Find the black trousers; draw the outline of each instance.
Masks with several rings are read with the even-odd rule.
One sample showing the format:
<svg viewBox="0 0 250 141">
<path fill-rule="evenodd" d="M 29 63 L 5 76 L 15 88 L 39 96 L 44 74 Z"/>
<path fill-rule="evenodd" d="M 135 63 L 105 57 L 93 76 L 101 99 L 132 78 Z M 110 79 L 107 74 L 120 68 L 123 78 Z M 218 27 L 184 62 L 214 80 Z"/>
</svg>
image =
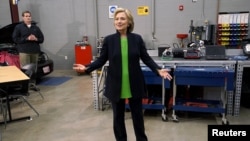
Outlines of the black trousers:
<svg viewBox="0 0 250 141">
<path fill-rule="evenodd" d="M 112 102 L 113 114 L 113 128 L 116 140 L 117 141 L 127 141 L 127 134 L 125 124 L 125 99 L 120 99 L 119 102 Z M 129 104 L 131 112 L 134 130 L 136 138 L 136 141 L 147 141 L 147 137 L 145 133 L 144 121 L 143 116 L 142 101 L 143 100 L 139 98 L 137 99 L 129 99 Z"/>
</svg>

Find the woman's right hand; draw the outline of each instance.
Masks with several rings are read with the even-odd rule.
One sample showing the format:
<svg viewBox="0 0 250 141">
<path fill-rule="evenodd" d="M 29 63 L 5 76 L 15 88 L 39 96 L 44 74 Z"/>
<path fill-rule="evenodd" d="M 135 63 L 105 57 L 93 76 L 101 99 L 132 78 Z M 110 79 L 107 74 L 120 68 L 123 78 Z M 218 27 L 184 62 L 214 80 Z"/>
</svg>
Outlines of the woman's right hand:
<svg viewBox="0 0 250 141">
<path fill-rule="evenodd" d="M 86 68 L 84 65 L 80 64 L 73 64 L 73 69 L 79 72 L 85 72 Z"/>
</svg>

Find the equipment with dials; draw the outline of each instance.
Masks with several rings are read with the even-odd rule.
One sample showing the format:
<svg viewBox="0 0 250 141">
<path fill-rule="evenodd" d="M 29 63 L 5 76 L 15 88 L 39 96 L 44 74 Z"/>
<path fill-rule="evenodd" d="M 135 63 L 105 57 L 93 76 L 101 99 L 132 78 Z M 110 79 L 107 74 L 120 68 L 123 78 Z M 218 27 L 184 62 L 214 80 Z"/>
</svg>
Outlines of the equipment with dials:
<svg viewBox="0 0 250 141">
<path fill-rule="evenodd" d="M 250 56 L 250 39 L 243 39 L 242 42 L 242 47 L 244 55 L 249 56 Z"/>
<path fill-rule="evenodd" d="M 200 47 L 204 45 L 204 42 L 203 41 L 199 41 L 199 43 L 192 43 L 188 44 L 188 46 L 187 50 L 184 50 L 184 58 L 187 59 L 199 59 L 201 56 Z"/>
<path fill-rule="evenodd" d="M 192 49 L 188 49 L 184 50 L 184 58 L 187 59 L 199 59 L 201 56 L 200 51 L 197 49 L 196 49 L 190 48 Z"/>
<path fill-rule="evenodd" d="M 166 48 L 165 49 L 162 53 L 162 59 L 165 60 L 170 60 L 174 57 L 173 56 L 172 48 L 170 46 Z"/>
<path fill-rule="evenodd" d="M 192 42 L 187 45 L 187 47 L 183 48 L 178 45 L 177 43 L 173 43 L 173 47 L 171 47 L 168 45 L 164 45 L 164 47 L 158 47 L 158 54 L 159 58 L 161 56 L 163 60 L 168 60 L 174 58 L 194 59 L 199 59 L 203 56 L 205 55 L 204 48 L 204 41 L 202 40 L 200 40 L 196 42 L 197 43 Z"/>
<path fill-rule="evenodd" d="M 201 53 L 200 50 L 192 48 L 174 48 L 173 47 L 172 52 L 174 58 L 178 58 L 193 59 L 199 59 L 201 57 Z"/>
<path fill-rule="evenodd" d="M 186 47 L 188 48 L 181 48 L 175 43 L 173 44 L 174 48 L 172 50 L 173 57 L 176 58 L 194 59 L 199 59 L 202 55 L 200 50 L 199 49 L 199 48 L 201 44 L 191 43 Z"/>
<path fill-rule="evenodd" d="M 171 60 L 173 57 L 172 47 L 170 45 L 166 44 L 161 44 L 160 46 L 159 44 L 158 51 L 158 56 L 162 58 L 162 60 Z"/>
<path fill-rule="evenodd" d="M 173 57 L 176 58 L 184 58 L 184 50 L 183 52 L 184 48 L 174 48 L 172 49 Z"/>
</svg>

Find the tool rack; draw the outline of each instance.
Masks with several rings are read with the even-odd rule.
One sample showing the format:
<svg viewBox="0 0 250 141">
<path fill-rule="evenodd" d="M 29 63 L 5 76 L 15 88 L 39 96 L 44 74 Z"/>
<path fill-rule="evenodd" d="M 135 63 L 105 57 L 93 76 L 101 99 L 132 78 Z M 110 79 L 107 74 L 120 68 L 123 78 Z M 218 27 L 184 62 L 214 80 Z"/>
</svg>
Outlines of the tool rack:
<svg viewBox="0 0 250 141">
<path fill-rule="evenodd" d="M 214 113 L 218 113 L 222 114 L 222 124 L 229 124 L 229 123 L 226 118 L 227 93 L 229 91 L 233 91 L 234 89 L 234 80 L 235 70 L 226 66 L 226 67 L 220 66 L 222 67 L 206 66 L 194 66 L 176 66 L 175 70 L 174 71 L 174 77 L 173 100 L 173 111 L 172 115 L 173 121 L 178 122 L 177 115 L 176 117 L 175 111 L 186 111 L 201 112 Z M 191 86 L 189 85 L 198 86 L 219 87 L 223 88 L 221 90 L 221 99 L 217 100 L 193 99 L 177 99 L 176 96 L 176 86 L 178 85 L 186 85 Z"/>
</svg>

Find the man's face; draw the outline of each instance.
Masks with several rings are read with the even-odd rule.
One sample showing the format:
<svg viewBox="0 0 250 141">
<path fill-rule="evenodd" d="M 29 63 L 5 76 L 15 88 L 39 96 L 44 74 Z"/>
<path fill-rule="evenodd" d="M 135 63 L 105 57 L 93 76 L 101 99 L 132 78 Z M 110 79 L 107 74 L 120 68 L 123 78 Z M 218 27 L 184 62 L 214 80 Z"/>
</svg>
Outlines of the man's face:
<svg viewBox="0 0 250 141">
<path fill-rule="evenodd" d="M 29 13 L 24 13 L 23 20 L 25 23 L 31 23 L 31 18 L 32 20 L 31 15 L 30 13 Z"/>
</svg>

